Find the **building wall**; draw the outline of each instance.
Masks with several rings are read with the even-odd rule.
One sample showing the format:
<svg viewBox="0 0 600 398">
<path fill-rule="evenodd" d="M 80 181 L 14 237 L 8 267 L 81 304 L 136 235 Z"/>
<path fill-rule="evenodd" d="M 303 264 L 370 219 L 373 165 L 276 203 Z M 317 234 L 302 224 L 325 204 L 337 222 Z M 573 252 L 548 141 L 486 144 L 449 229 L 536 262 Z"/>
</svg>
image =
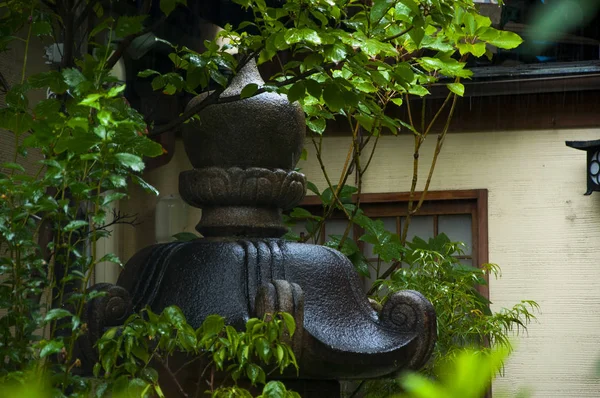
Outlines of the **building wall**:
<svg viewBox="0 0 600 398">
<path fill-rule="evenodd" d="M 600 288 L 600 274 L 597 260 L 600 256 L 600 193 L 585 197 L 585 153 L 565 147 L 564 140 L 598 138 L 598 129 L 451 134 L 447 137 L 430 189 L 434 190 L 475 189 L 485 188 L 489 190 L 489 243 L 490 261 L 502 266 L 502 278 L 490 282 L 490 293 L 494 310 L 511 306 L 523 299 L 533 299 L 542 306 L 537 322 L 531 325 L 527 334 L 514 335 L 516 350 L 506 363 L 505 374 L 495 382 L 494 389 L 499 396 L 500 392 L 515 393 L 521 388 L 530 388 L 534 397 L 597 397 L 600 393 L 600 381 L 593 378 L 595 364 L 600 358 Z M 412 172 L 412 137 L 385 136 L 378 143 L 378 153 L 365 176 L 363 187 L 365 193 L 409 191 Z M 136 250 L 153 242 L 153 208 L 157 198 L 135 192 L 123 209 L 139 209 L 142 223 L 136 234 L 126 233 L 120 243 L 123 257 L 127 258 Z M 177 173 L 190 167 L 179 144 L 175 158 L 168 166 L 147 173 L 146 178 L 165 194 L 177 192 Z M 338 180 L 350 142 L 348 136 L 324 139 L 324 157 L 332 180 Z M 325 183 L 311 145 L 307 145 L 310 159 L 298 165 L 308 178 L 323 189 Z M 430 137 L 421 154 L 422 175 L 418 189 L 422 189 L 427 166 L 431 158 L 435 137 Z M 200 215 L 195 212 L 186 228 L 190 231 Z"/>
<path fill-rule="evenodd" d="M 564 141 L 594 139 L 598 137 L 598 129 L 578 130 L 452 134 L 448 136 L 438 162 L 431 186 L 431 190 L 472 189 L 485 188 L 489 190 L 489 260 L 502 266 L 502 278 L 490 282 L 490 294 L 494 310 L 511 306 L 523 299 L 533 299 L 541 305 L 541 314 L 525 335 L 515 336 L 516 351 L 507 362 L 504 376 L 495 381 L 494 391 L 516 393 L 519 387 L 530 387 L 534 397 L 600 397 L 600 381 L 593 379 L 595 363 L 600 359 L 600 290 L 596 287 L 600 281 L 599 265 L 596 259 L 600 254 L 600 195 L 585 196 L 585 153 L 565 146 Z M 378 145 L 378 154 L 367 173 L 363 186 L 365 192 L 392 192 L 409 190 L 412 173 L 412 139 L 408 137 L 384 137 Z M 341 170 L 349 142 L 348 138 L 330 138 L 324 146 L 328 169 Z M 301 167 L 311 180 L 323 187 L 324 181 L 315 162 L 310 160 Z M 435 139 L 431 136 L 421 155 L 421 166 L 425 169 L 430 161 Z M 422 189 L 425 175 L 424 171 L 418 188 Z"/>
</svg>

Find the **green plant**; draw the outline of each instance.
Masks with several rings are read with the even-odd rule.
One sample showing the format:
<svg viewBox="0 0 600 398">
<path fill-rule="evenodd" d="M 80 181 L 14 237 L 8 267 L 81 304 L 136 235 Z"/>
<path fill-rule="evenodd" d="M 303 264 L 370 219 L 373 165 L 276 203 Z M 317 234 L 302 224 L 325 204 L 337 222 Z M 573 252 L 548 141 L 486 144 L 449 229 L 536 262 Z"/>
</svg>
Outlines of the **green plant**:
<svg viewBox="0 0 600 398">
<path fill-rule="evenodd" d="M 262 320 L 254 318 L 247 321 L 245 331 L 239 331 L 225 323 L 225 318 L 214 314 L 206 318 L 200 328 L 195 330 L 187 323 L 183 314 L 177 307 L 168 307 L 159 315 L 146 308 L 142 315 L 134 314 L 121 327 L 109 329 L 97 343 L 101 361 L 94 366 L 94 377 L 100 377 L 103 372 L 105 381 L 96 386 L 96 396 L 100 397 L 111 392 L 119 394 L 126 391 L 133 396 L 164 396 L 158 375 L 159 371 L 176 385 L 185 397 L 176 375 L 185 368 L 193 364 L 202 370 L 197 387 L 196 396 L 203 392 L 205 379 L 211 396 L 217 398 L 240 397 L 252 397 L 249 391 L 237 385 L 240 378 L 246 377 L 252 385 L 264 384 L 263 397 L 299 397 L 296 393 L 288 392 L 280 382 L 267 382 L 267 374 L 263 368 L 269 367 L 268 374 L 277 370 L 281 373 L 292 364 L 298 370 L 297 362 L 290 346 L 282 342 L 286 336 L 292 337 L 295 331 L 295 323 L 291 315 L 284 313 L 270 314 Z M 188 354 L 191 359 L 178 369 L 172 369 L 168 360 L 175 352 Z M 216 372 L 223 372 L 228 376 L 215 379 Z M 231 387 L 229 377 L 236 384 Z"/>
<path fill-rule="evenodd" d="M 444 234 L 439 235 L 426 241 L 417 237 L 407 245 L 408 251 L 403 260 L 409 265 L 394 272 L 389 279 L 380 282 L 379 291 L 386 291 L 385 295 L 398 290 L 411 289 L 419 291 L 432 302 L 436 310 L 438 326 L 438 337 L 433 358 L 426 370 L 429 374 L 438 374 L 440 368 L 445 362 L 453 360 L 465 347 L 487 352 L 500 348 L 510 351 L 512 348 L 509 337 L 512 331 L 518 333 L 526 330 L 529 323 L 536 318 L 534 312 L 539 309 L 538 304 L 530 300 L 524 300 L 510 308 L 503 308 L 496 312 L 491 312 L 489 300 L 479 293 L 478 288 L 487 285 L 486 276 L 490 273 L 497 277 L 500 268 L 494 264 L 484 264 L 479 268 L 462 264 L 457 257 L 463 254 L 461 243 L 453 242 Z"/>
<path fill-rule="evenodd" d="M 122 96 L 123 89 L 103 66 L 109 54 L 108 48 L 101 48 L 97 57 L 87 56 L 78 63 L 79 67 L 41 73 L 25 78 L 26 59 L 23 63 L 23 79 L 6 93 L 6 106 L 0 109 L 0 126 L 11 134 L 15 143 L 14 159 L 1 164 L 0 183 L 0 242 L 2 249 L 0 260 L 0 307 L 8 311 L 0 320 L 0 357 L 3 361 L 0 377 L 14 377 L 32 369 L 41 374 L 50 371 L 62 376 L 53 378 L 53 385 L 65 392 L 84 382 L 71 371 L 80 364 L 73 354 L 75 342 L 87 329 L 81 322 L 86 303 L 103 293 L 87 290 L 95 268 L 101 262 L 121 263 L 113 253 L 99 259 L 96 248 L 98 241 L 110 235 L 110 226 L 123 220 L 113 214 L 111 204 L 127 196 L 127 186 L 131 181 L 153 190 L 139 175 L 144 166 L 143 157 L 162 155 L 162 147 L 148 138 L 144 133 L 146 126 L 142 116 L 128 105 Z M 39 28 L 34 22 L 27 22 L 29 15 L 38 15 L 39 9 L 21 3 L 23 10 L 10 9 L 9 21 L 16 24 L 19 20 L 28 28 L 28 36 Z M 31 150 L 39 150 L 43 156 L 32 176 L 18 161 Z M 48 87 L 59 97 L 46 99 L 30 106 L 28 96 L 31 90 Z M 55 232 L 49 237 L 44 233 L 48 228 Z M 48 360 L 56 354 L 58 360 Z"/>
<path fill-rule="evenodd" d="M 501 367 L 508 354 L 507 349 L 497 349 L 485 353 L 469 350 L 462 350 L 448 363 L 442 377 L 436 381 L 419 374 L 409 374 L 404 376 L 400 382 L 404 390 L 404 394 L 392 395 L 397 398 L 478 398 L 482 397 Z M 525 398 L 529 395 L 524 391 L 520 391 L 515 397 Z"/>
</svg>

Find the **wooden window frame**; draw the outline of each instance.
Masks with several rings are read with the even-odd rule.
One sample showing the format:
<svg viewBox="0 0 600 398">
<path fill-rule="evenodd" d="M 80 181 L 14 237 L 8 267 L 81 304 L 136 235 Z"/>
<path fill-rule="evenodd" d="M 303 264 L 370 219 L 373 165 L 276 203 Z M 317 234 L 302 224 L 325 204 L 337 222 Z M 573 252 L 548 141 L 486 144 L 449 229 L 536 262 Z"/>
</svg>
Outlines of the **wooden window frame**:
<svg viewBox="0 0 600 398">
<path fill-rule="evenodd" d="M 434 191 L 428 192 L 422 206 L 416 214 L 418 216 L 434 216 L 460 214 L 470 214 L 472 218 L 472 255 L 474 263 L 478 266 L 489 262 L 488 229 L 488 189 L 474 189 L 472 190 L 460 190 Z M 369 193 L 360 195 L 361 208 L 367 216 L 374 218 L 392 216 L 396 217 L 406 216 L 408 211 L 407 204 L 410 199 L 410 193 L 404 192 L 394 193 Z M 314 213 L 318 213 L 322 203 L 317 196 L 306 196 L 300 206 Z M 479 286 L 479 292 L 485 297 L 489 299 L 489 277 L 486 273 L 485 277 L 487 284 Z M 417 192 L 414 197 L 419 198 L 421 193 Z M 359 231 L 355 229 L 355 236 L 358 236 Z M 358 199 L 355 194 L 354 200 Z"/>
</svg>

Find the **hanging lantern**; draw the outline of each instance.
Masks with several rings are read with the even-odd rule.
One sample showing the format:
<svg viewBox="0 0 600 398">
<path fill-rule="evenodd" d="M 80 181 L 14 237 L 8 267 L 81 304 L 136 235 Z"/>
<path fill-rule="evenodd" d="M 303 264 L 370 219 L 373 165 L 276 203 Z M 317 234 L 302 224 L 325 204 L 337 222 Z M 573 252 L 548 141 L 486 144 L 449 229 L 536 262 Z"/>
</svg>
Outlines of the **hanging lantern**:
<svg viewBox="0 0 600 398">
<path fill-rule="evenodd" d="M 586 151 L 587 155 L 587 190 L 585 195 L 589 195 L 595 191 L 600 191 L 600 140 L 593 140 L 589 141 L 565 141 L 566 145 L 573 148 Z"/>
</svg>

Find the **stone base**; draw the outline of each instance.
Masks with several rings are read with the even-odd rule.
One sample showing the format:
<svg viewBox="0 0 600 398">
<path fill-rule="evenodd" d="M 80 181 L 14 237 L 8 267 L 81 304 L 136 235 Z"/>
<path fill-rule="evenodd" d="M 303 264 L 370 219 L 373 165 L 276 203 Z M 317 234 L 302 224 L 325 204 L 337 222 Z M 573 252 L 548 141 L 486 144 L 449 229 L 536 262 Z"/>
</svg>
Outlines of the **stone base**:
<svg viewBox="0 0 600 398">
<path fill-rule="evenodd" d="M 230 236 L 263 237 L 279 237 L 286 233 L 287 229 L 281 222 L 281 209 L 275 208 L 255 207 L 233 206 L 226 206 L 222 207 L 204 207 L 200 222 L 195 229 L 203 235 L 207 237 Z"/>
</svg>

